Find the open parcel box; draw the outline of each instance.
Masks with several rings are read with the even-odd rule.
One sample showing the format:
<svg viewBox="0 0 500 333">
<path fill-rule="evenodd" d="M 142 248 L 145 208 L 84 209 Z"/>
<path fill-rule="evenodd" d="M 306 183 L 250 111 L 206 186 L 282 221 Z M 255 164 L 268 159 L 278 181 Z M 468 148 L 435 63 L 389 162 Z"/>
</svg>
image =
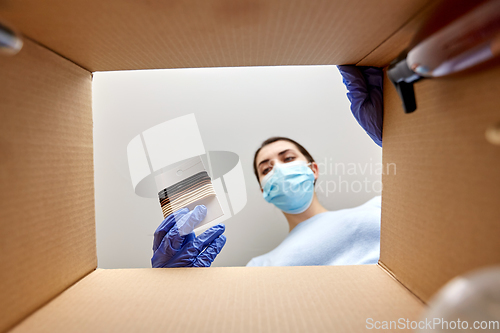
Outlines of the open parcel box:
<svg viewBox="0 0 500 333">
<path fill-rule="evenodd" d="M 471 269 L 500 262 L 500 148 L 485 141 L 484 132 L 489 125 L 500 121 L 500 69 L 497 65 L 474 73 L 417 83 L 418 111 L 406 116 L 393 86 L 385 81 L 383 164 L 396 163 L 397 173 L 383 176 L 381 251 L 380 264 L 360 266 L 168 269 L 97 269 L 95 226 L 91 88 L 93 71 L 191 67 L 344 64 L 386 66 L 407 44 L 435 5 L 433 1 L 303 0 L 116 1 L 17 0 L 0 2 L 0 16 L 24 34 L 24 49 L 14 57 L 0 57 L 1 130 L 0 135 L 1 219 L 0 330 L 18 332 L 127 332 L 138 331 L 189 332 L 193 331 L 254 332 L 364 331 L 367 318 L 378 320 L 418 319 L 431 295 L 450 279 Z"/>
</svg>

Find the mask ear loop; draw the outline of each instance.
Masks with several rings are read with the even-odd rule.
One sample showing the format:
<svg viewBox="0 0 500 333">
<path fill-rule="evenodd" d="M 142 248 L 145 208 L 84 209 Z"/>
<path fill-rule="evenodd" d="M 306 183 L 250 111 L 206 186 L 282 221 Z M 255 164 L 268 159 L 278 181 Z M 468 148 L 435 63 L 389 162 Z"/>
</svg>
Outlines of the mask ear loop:
<svg viewBox="0 0 500 333">
<path fill-rule="evenodd" d="M 309 166 L 313 165 L 312 164 L 312 162 L 310 162 L 306 165 Z M 318 179 L 314 179 L 313 186 L 315 186 L 316 180 Z M 311 168 L 311 171 L 313 171 L 313 174 L 314 172 Z"/>
</svg>

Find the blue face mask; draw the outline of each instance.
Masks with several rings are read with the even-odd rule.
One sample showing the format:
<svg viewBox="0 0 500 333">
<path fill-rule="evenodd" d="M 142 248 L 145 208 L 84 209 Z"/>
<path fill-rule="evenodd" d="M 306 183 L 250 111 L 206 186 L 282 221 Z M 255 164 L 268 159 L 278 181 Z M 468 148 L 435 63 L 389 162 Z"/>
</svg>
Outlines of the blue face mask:
<svg viewBox="0 0 500 333">
<path fill-rule="evenodd" d="M 275 165 L 271 171 L 262 179 L 263 196 L 266 201 L 273 204 L 282 211 L 289 214 L 298 214 L 304 212 L 312 203 L 314 192 L 314 172 L 308 167 L 308 163 L 304 161 L 294 161 L 288 163 Z"/>
</svg>

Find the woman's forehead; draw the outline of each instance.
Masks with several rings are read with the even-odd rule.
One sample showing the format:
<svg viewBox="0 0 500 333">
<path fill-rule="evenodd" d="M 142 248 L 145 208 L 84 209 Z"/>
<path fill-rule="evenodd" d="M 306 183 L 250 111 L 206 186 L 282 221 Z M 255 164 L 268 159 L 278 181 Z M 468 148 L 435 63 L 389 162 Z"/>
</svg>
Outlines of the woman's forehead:
<svg viewBox="0 0 500 333">
<path fill-rule="evenodd" d="M 262 160 L 276 158 L 279 153 L 285 150 L 289 149 L 298 152 L 298 150 L 296 146 L 292 143 L 287 141 L 281 140 L 274 142 L 263 147 L 259 152 L 256 160 L 257 166 Z"/>
</svg>

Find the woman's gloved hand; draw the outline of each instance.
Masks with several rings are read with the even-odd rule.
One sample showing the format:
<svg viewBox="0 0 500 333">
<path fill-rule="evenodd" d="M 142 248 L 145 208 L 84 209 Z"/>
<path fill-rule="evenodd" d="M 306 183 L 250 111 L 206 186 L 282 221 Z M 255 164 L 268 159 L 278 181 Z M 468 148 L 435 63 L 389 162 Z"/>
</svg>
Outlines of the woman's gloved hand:
<svg viewBox="0 0 500 333">
<path fill-rule="evenodd" d="M 205 218 L 208 209 L 203 205 L 198 205 L 191 211 L 187 208 L 180 209 L 167 217 L 160 225 L 157 229 L 154 235 L 153 249 L 154 254 L 151 260 L 153 268 L 180 267 L 209 267 L 225 244 L 226 238 L 222 234 L 225 229 L 225 225 L 219 224 L 208 229 L 197 237 L 193 231 L 194 227 Z"/>
<path fill-rule="evenodd" d="M 343 78 L 343 82 L 348 90 L 347 96 L 351 103 L 351 111 L 358 122 L 361 126 L 377 145 L 382 146 L 383 103 L 383 72 L 382 68 L 348 65 L 337 66 Z"/>
</svg>

